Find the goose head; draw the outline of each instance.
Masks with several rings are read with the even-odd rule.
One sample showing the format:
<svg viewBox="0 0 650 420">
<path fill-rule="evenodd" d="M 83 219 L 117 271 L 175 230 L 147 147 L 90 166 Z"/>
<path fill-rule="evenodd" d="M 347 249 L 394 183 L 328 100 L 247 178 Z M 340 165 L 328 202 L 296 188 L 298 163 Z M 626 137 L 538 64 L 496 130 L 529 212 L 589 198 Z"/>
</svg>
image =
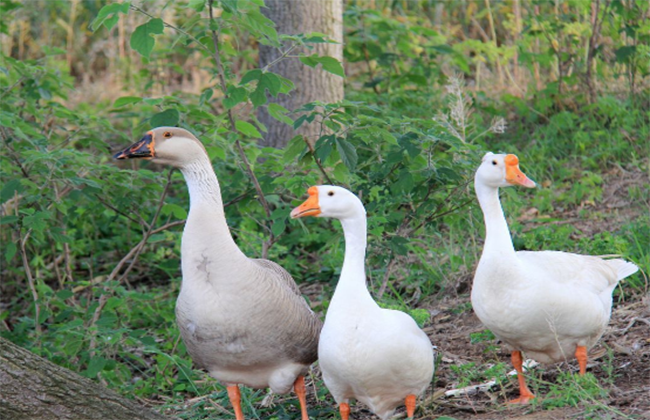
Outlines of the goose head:
<svg viewBox="0 0 650 420">
<path fill-rule="evenodd" d="M 114 159 L 147 159 L 157 163 L 166 164 L 181 168 L 190 163 L 206 155 L 205 149 L 201 142 L 191 133 L 185 129 L 174 127 L 159 127 L 149 131 L 142 139 L 114 155 Z"/>
<path fill-rule="evenodd" d="M 308 216 L 325 217 L 335 218 L 339 220 L 353 218 L 361 215 L 365 216 L 365 209 L 360 199 L 350 191 L 342 187 L 327 185 L 313 186 L 308 189 L 309 198 L 299 206 L 293 209 L 291 213 L 291 218 L 299 218 Z"/>
<path fill-rule="evenodd" d="M 512 154 L 495 154 L 488 152 L 483 158 L 481 164 L 477 170 L 475 176 L 475 183 L 484 185 L 495 188 L 517 185 L 523 186 L 529 188 L 533 188 L 536 186 L 535 182 L 528 178 L 519 168 L 519 161 L 516 155 Z"/>
</svg>

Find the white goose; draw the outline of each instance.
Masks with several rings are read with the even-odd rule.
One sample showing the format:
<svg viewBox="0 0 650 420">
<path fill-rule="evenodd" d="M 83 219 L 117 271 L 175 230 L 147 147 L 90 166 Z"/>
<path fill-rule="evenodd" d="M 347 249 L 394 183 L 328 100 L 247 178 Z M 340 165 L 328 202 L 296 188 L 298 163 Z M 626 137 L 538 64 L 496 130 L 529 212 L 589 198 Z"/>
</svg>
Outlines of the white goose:
<svg viewBox="0 0 650 420">
<path fill-rule="evenodd" d="M 417 395 L 421 394 L 431 382 L 434 368 L 434 355 L 430 340 L 410 316 L 402 312 L 380 308 L 371 296 L 367 288 L 364 262 L 367 238 L 365 209 L 359 198 L 344 188 L 328 185 L 311 187 L 308 191 L 310 197 L 290 213 L 292 218 L 311 216 L 338 218 L 341 222 L 345 237 L 345 256 L 339 281 L 328 309 L 319 344 L 319 362 L 325 384 L 339 406 L 341 417 L 345 420 L 349 418 L 349 400 L 353 398 L 365 404 L 381 419 L 389 418 L 397 406 L 405 400 L 408 416 L 412 418 L 415 408 Z"/>
<path fill-rule="evenodd" d="M 554 251 L 515 251 L 501 206 L 498 193 L 499 187 L 518 185 L 531 188 L 536 184 L 520 171 L 517 156 L 487 153 L 475 175 L 475 190 L 485 218 L 486 236 L 483 252 L 475 274 L 471 298 L 473 308 L 479 319 L 499 338 L 512 348 L 512 362 L 518 374 L 520 397 L 509 403 L 526 403 L 535 397 L 526 385 L 522 370 L 522 351 L 535 360 L 545 363 L 567 360 L 574 354 L 578 361 L 581 375 L 586 372 L 587 350 L 597 342 L 609 321 L 612 304 L 612 292 L 618 282 L 639 270 L 635 265 L 620 259 L 605 260 L 597 257 Z"/>
<path fill-rule="evenodd" d="M 246 257 L 234 242 L 226 222 L 219 184 L 205 149 L 199 140 L 186 130 L 172 127 L 160 127 L 150 131 L 138 142 L 115 155 L 115 159 L 143 158 L 179 168 L 186 180 L 190 197 L 190 208 L 183 234 L 181 247 L 182 285 L 176 307 L 177 322 L 188 351 L 196 365 L 207 370 L 209 374 L 226 385 L 237 420 L 243 420 L 238 383 L 255 388 L 270 388 L 277 393 L 286 393 L 293 387 L 300 400 L 302 419 L 307 420 L 304 379 L 308 367 L 317 359 L 317 342 L 322 323 L 306 303 L 290 274 L 274 262 Z"/>
</svg>

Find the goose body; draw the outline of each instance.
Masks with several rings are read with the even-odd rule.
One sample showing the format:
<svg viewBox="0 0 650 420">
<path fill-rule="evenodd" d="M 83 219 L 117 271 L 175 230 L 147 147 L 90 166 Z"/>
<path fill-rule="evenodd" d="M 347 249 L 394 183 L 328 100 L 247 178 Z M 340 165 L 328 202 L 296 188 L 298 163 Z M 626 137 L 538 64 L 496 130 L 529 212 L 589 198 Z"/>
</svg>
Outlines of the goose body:
<svg viewBox="0 0 650 420">
<path fill-rule="evenodd" d="M 181 252 L 182 283 L 176 306 L 177 322 L 188 352 L 197 366 L 206 370 L 215 378 L 226 385 L 238 420 L 244 419 L 239 403 L 238 383 L 254 388 L 270 388 L 277 393 L 287 393 L 294 385 L 301 402 L 303 420 L 307 419 L 304 397 L 304 374 L 317 358 L 318 337 L 322 324 L 306 303 L 290 274 L 277 264 L 268 260 L 248 258 L 238 247 L 232 237 L 226 221 L 218 180 L 203 146 L 190 132 L 179 128 L 161 127 L 148 132 L 143 139 L 116 155 L 116 159 L 145 158 L 180 168 L 189 189 L 190 207 L 182 238 Z"/>
<path fill-rule="evenodd" d="M 548 363 L 567 360 L 575 355 L 579 362 L 581 375 L 586 371 L 587 349 L 596 343 L 603 333 L 610 319 L 612 304 L 612 293 L 619 281 L 637 271 L 636 265 L 620 259 L 604 259 L 597 257 L 557 251 L 515 251 L 498 196 L 498 188 L 512 185 L 535 186 L 519 169 L 517 156 L 511 155 L 498 155 L 487 153 L 476 173 L 475 180 L 476 193 L 484 215 L 486 227 L 486 239 L 482 255 L 475 274 L 471 296 L 473 308 L 479 319 L 499 338 L 513 349 L 512 360 L 518 372 L 521 396 L 512 403 L 524 403 L 535 397 L 525 385 L 521 367 L 521 351 L 539 362 Z"/>
<path fill-rule="evenodd" d="M 431 382 L 434 368 L 434 355 L 430 340 L 409 315 L 399 311 L 380 308 L 372 298 L 366 286 L 365 263 L 366 239 L 366 215 L 362 202 L 349 191 L 340 187 L 326 186 L 309 188 L 310 199 L 292 211 L 292 217 L 317 216 L 337 218 L 342 222 L 345 238 L 345 257 L 340 278 L 328 309 L 319 344 L 319 362 L 325 384 L 339 405 L 343 420 L 349 415 L 349 399 L 356 399 L 366 405 L 381 419 L 389 418 L 397 406 L 406 401 L 408 415 L 412 417 L 415 406 L 415 398 L 425 390 Z"/>
</svg>

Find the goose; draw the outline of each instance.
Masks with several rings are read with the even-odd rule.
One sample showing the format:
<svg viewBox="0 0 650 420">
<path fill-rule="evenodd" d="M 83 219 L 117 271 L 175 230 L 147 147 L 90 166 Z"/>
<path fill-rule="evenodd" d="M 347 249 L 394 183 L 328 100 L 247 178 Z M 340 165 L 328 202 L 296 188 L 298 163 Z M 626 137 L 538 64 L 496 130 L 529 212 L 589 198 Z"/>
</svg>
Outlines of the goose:
<svg viewBox="0 0 650 420">
<path fill-rule="evenodd" d="M 612 293 L 619 281 L 635 273 L 639 267 L 621 259 L 604 259 L 597 257 L 557 251 L 515 251 L 499 198 L 499 188 L 514 185 L 532 188 L 537 185 L 519 169 L 519 161 L 516 155 L 486 153 L 475 175 L 475 191 L 485 219 L 486 235 L 483 251 L 474 277 L 471 300 L 474 311 L 483 324 L 511 348 L 511 360 L 517 372 L 520 396 L 509 403 L 524 404 L 535 398 L 526 384 L 522 369 L 522 351 L 538 362 L 549 363 L 567 360 L 572 354 L 578 359 L 580 376 L 586 374 L 587 350 L 599 340 L 610 319 L 612 304 Z"/>
<path fill-rule="evenodd" d="M 434 354 L 430 340 L 409 315 L 399 311 L 380 308 L 371 296 L 366 285 L 366 277 L 364 264 L 367 238 L 366 217 L 365 208 L 358 197 L 342 187 L 323 185 L 308 188 L 309 199 L 291 211 L 291 218 L 297 218 L 309 216 L 337 218 L 341 221 L 345 238 L 345 255 L 340 277 L 327 312 L 319 343 L 319 363 L 325 384 L 338 405 L 342 420 L 348 420 L 350 411 L 349 400 L 355 399 L 365 404 L 381 419 L 388 419 L 401 402 L 405 402 L 408 416 L 412 418 L 416 404 L 416 398 L 431 384 L 434 368 Z"/>
<path fill-rule="evenodd" d="M 182 284 L 176 305 L 177 324 L 189 354 L 197 366 L 208 371 L 211 376 L 227 386 L 227 392 L 238 420 L 244 420 L 239 384 L 258 389 L 270 387 L 274 393 L 287 393 L 293 387 L 300 401 L 302 419 L 307 420 L 304 377 L 309 367 L 317 358 L 318 340 L 322 322 L 312 311 L 289 273 L 277 264 L 269 260 L 248 258 L 235 243 L 226 221 L 219 183 L 204 146 L 195 136 L 185 129 L 170 127 L 159 127 L 150 131 L 139 141 L 113 156 L 117 159 L 149 159 L 153 162 L 170 165 L 180 169 L 186 181 L 190 198 L 190 208 L 182 236 L 181 253 Z"/>
</svg>

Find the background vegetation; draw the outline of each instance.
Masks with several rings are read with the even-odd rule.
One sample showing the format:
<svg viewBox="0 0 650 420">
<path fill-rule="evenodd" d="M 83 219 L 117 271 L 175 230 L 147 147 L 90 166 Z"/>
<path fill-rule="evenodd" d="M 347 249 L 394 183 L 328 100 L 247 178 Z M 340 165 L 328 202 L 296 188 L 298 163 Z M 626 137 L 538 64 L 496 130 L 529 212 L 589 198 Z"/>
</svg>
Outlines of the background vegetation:
<svg viewBox="0 0 650 420">
<path fill-rule="evenodd" d="M 227 408 L 225 389 L 192 366 L 175 326 L 173 307 L 180 283 L 179 244 L 189 200 L 181 174 L 143 162 L 114 163 L 110 154 L 158 125 L 180 125 L 200 135 L 222 183 L 228 221 L 239 245 L 248 256 L 267 255 L 290 271 L 318 311 L 325 312 L 342 262 L 343 244 L 340 226 L 287 220 L 290 209 L 301 201 L 308 186 L 321 183 L 341 184 L 361 195 L 369 214 L 368 284 L 380 303 L 408 310 L 425 326 L 444 300 L 466 296 L 483 238 L 482 218 L 469 181 L 485 151 L 518 153 L 524 171 L 543 187 L 537 190 L 504 192 L 504 204 L 518 249 L 554 249 L 593 254 L 619 254 L 637 263 L 646 273 L 650 267 L 649 159 L 650 153 L 650 6 L 645 2 L 616 0 L 572 1 L 346 1 L 344 67 L 334 59 L 312 56 L 309 47 L 327 39 L 321 34 L 279 35 L 260 11 L 262 1 L 216 0 L 211 11 L 204 0 L 113 3 L 97 0 L 2 2 L 1 7 L 0 111 L 2 232 L 0 334 L 23 347 L 133 397 L 184 418 L 206 418 Z M 257 66 L 257 45 L 273 45 L 309 64 L 345 77 L 346 100 L 332 104 L 305 104 L 299 113 L 269 105 L 271 115 L 297 127 L 309 120 L 322 124 L 323 134 L 313 145 L 298 136 L 283 150 L 257 146 L 265 127 L 255 119 L 255 108 L 267 106 L 267 98 L 292 90 L 292 82 Z M 257 418 L 293 418 L 297 402 L 288 397 L 270 409 L 257 406 L 264 392 L 245 390 L 246 412 Z M 638 300 L 649 291 L 644 274 L 636 274 L 617 291 L 617 304 Z M 312 418 L 335 418 L 334 404 L 316 375 L 316 399 L 311 407 Z M 457 366 L 457 386 L 490 377 L 483 366 Z M 435 415 L 436 402 L 424 407 L 422 415 Z M 596 384 L 595 398 L 608 385 Z M 249 167 L 259 182 L 259 189 L 252 183 Z M 470 310 L 464 303 L 453 310 Z M 507 368 L 498 364 L 498 376 Z"/>
</svg>

